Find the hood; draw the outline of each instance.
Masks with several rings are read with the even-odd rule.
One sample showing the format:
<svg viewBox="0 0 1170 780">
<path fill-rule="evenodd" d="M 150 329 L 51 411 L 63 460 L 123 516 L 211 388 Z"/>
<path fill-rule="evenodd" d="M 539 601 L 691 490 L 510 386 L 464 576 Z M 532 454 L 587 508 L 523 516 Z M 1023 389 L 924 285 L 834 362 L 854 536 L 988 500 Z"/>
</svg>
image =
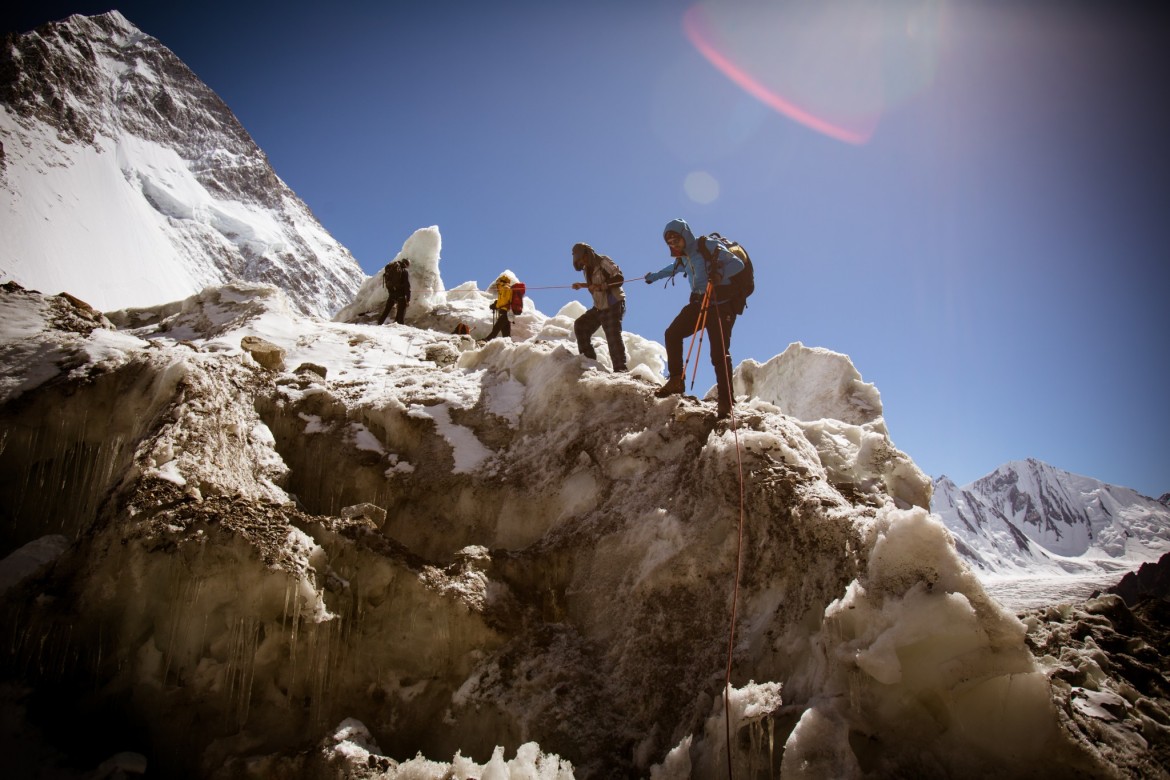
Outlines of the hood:
<svg viewBox="0 0 1170 780">
<path fill-rule="evenodd" d="M 694 254 L 697 249 L 694 236 L 692 230 L 686 221 L 682 219 L 672 219 L 665 227 L 663 231 L 663 235 L 672 231 L 682 235 L 685 241 L 686 251 L 688 255 Z"/>
</svg>

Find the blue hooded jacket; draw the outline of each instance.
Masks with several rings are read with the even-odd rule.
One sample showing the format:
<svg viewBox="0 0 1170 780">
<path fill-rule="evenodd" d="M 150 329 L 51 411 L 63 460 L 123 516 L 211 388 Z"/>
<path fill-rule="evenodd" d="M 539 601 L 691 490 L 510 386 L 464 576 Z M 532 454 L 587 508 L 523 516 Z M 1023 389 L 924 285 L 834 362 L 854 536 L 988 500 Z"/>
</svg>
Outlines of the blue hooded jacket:
<svg viewBox="0 0 1170 780">
<path fill-rule="evenodd" d="M 676 258 L 667 266 L 660 270 L 646 275 L 645 280 L 649 283 L 671 276 L 677 270 L 681 271 L 689 281 L 693 294 L 703 295 L 708 282 L 708 271 L 706 261 L 688 224 L 683 219 L 674 219 L 669 222 L 662 233 L 675 232 L 682 236 L 685 241 L 684 255 Z M 708 240 L 707 249 L 714 252 L 713 262 L 721 279 L 716 286 L 716 302 L 725 303 L 728 299 L 730 278 L 744 269 L 744 262 L 713 240 Z"/>
</svg>

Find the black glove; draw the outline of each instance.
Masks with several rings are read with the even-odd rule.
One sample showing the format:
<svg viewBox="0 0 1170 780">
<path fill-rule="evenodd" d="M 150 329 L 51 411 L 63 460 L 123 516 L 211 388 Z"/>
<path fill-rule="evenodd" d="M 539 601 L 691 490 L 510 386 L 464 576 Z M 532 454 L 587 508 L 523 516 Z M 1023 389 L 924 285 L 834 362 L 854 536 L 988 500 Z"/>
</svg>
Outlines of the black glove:
<svg viewBox="0 0 1170 780">
<path fill-rule="evenodd" d="M 645 275 L 644 279 L 647 284 L 652 284 L 653 280 L 650 278 L 650 274 L 649 273 Z"/>
<path fill-rule="evenodd" d="M 495 303 L 490 303 L 488 308 L 493 311 L 497 308 L 496 307 Z"/>
</svg>

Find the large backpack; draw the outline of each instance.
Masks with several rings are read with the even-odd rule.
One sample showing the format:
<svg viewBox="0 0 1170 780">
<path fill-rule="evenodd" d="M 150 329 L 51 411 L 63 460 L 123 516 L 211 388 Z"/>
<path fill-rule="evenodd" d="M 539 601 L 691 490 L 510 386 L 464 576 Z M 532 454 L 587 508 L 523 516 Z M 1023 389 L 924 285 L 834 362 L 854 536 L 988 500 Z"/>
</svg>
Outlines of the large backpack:
<svg viewBox="0 0 1170 780">
<path fill-rule="evenodd" d="M 743 261 L 744 269 L 729 279 L 730 297 L 733 306 L 733 310 L 736 315 L 742 314 L 748 297 L 754 292 L 754 269 L 750 258 L 745 248 L 740 244 L 724 237 L 718 233 L 714 232 L 706 236 L 698 237 L 697 244 L 709 268 L 713 262 L 717 251 L 713 252 L 707 248 L 707 239 L 715 241 L 722 247 Z"/>
<path fill-rule="evenodd" d="M 511 287 L 511 291 L 512 295 L 510 307 L 512 312 L 517 315 L 523 313 L 523 297 L 526 291 L 526 287 L 524 283 L 520 282 L 516 282 Z"/>
<path fill-rule="evenodd" d="M 387 291 L 391 293 L 393 297 L 404 290 L 403 278 L 408 272 L 403 266 L 401 262 L 396 260 L 387 264 L 384 268 L 383 273 L 383 282 Z"/>
</svg>

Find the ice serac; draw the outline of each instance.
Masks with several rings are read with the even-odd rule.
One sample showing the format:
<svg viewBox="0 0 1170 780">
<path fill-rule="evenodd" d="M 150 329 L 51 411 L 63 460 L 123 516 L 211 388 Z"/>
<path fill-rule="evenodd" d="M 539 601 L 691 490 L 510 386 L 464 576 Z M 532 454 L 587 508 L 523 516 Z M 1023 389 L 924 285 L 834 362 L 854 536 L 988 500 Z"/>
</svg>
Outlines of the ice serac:
<svg viewBox="0 0 1170 780">
<path fill-rule="evenodd" d="M 782 353 L 761 364 L 751 359 L 745 360 L 734 370 L 733 383 L 737 395 L 744 394 L 771 405 L 795 422 L 816 446 L 818 457 L 835 487 L 846 494 L 879 494 L 891 496 L 899 506 L 930 507 L 931 486 L 923 481 L 921 472 L 909 457 L 894 447 L 883 417 L 880 394 L 874 385 L 865 382 L 848 356 L 822 348 L 809 348 L 796 341 Z"/>
<path fill-rule="evenodd" d="M 762 398 L 740 398 L 736 430 L 715 421 L 713 403 L 651 397 L 645 362 L 620 375 L 576 354 L 563 316 L 525 312 L 532 338 L 483 345 L 442 331 L 395 325 L 380 328 L 301 317 L 273 288 L 232 283 L 158 309 L 122 313 L 112 320 L 10 285 L 0 292 L 0 356 L 7 378 L 0 413 L 0 496 L 5 554 L 43 536 L 65 535 L 68 549 L 4 593 L 5 624 L 20 627 L 2 652 L 29 690 L 29 712 L 52 711 L 55 732 L 121 745 L 129 732 L 159 775 L 351 777 L 375 770 L 385 777 L 715 777 L 724 772 L 729 745 L 736 776 L 1036 776 L 1104 770 L 1080 743 L 1070 740 L 1021 622 L 990 599 L 956 552 L 950 533 L 910 498 L 929 497 L 929 480 L 902 454 L 873 458 L 878 430 L 861 421 L 799 421 Z M 265 370 L 239 345 L 251 335 L 285 349 L 285 371 Z M 485 294 L 462 286 L 434 303 L 486 313 Z M 723 679 L 738 560 L 743 555 L 729 691 Z"/>
<path fill-rule="evenodd" d="M 104 311 L 158 304 L 185 298 L 205 287 L 236 281 L 267 283 L 284 290 L 296 311 L 328 318 L 352 299 L 365 275 L 349 252 L 334 239 L 272 169 L 266 157 L 222 100 L 167 48 L 113 11 L 96 17 L 75 16 L 5 39 L 0 57 L 0 243 L 0 279 L 51 293 L 68 291 Z"/>
<path fill-rule="evenodd" d="M 438 268 L 440 260 L 442 243 L 438 226 L 417 229 L 406 241 L 399 252 L 388 259 L 387 263 L 406 258 L 410 263 L 408 270 L 412 291 L 412 297 L 407 314 L 413 321 L 430 312 L 438 301 L 445 300 L 445 292 Z M 336 313 L 333 319 L 339 322 L 376 322 L 389 296 L 384 283 L 384 267 L 364 281 L 353 300 Z"/>
</svg>

